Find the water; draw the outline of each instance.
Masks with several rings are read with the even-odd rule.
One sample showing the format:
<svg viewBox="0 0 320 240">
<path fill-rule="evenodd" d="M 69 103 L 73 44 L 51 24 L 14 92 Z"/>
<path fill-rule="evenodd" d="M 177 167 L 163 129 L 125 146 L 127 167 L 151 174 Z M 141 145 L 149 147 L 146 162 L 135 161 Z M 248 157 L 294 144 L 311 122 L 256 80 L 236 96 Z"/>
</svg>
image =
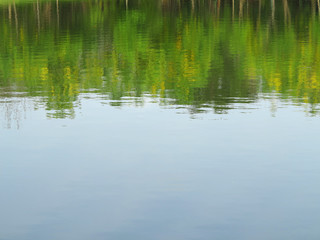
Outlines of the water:
<svg viewBox="0 0 320 240">
<path fill-rule="evenodd" d="M 0 3 L 0 153 L 0 240 L 53 239 L 199 239 L 203 240 L 252 239 L 319 239 L 320 207 L 319 175 L 320 167 L 319 133 L 320 47 L 319 9 L 316 1 L 233 1 L 205 1 L 201 2 L 175 1 L 122 1 L 5 1 Z"/>
</svg>

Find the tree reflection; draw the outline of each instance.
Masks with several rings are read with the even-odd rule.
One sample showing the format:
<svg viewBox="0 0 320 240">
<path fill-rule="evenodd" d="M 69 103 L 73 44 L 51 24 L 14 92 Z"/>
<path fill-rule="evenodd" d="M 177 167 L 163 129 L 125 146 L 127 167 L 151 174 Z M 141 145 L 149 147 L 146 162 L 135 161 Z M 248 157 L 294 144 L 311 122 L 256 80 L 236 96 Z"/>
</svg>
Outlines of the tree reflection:
<svg viewBox="0 0 320 240">
<path fill-rule="evenodd" d="M 34 3 L 12 2 L 1 7 L 0 17 L 1 21 L 0 36 L 4 44 L 0 44 L 0 88 L 14 87 L 27 92 L 28 96 L 42 96 L 50 117 L 74 117 L 74 108 L 78 103 L 80 93 L 91 89 L 104 95 L 118 105 L 121 105 L 121 99 L 127 96 L 142 97 L 147 93 L 157 97 L 172 99 L 168 104 L 185 105 L 194 112 L 201 111 L 202 106 L 209 106 L 217 113 L 226 113 L 236 102 L 257 102 L 260 93 L 279 93 L 280 98 L 311 105 L 311 112 L 315 113 L 319 103 L 320 79 L 319 19 L 311 16 L 319 13 L 319 1 L 301 1 L 302 6 L 288 0 L 278 1 L 244 1 L 240 0 L 220 1 L 196 1 L 164 0 L 160 1 L 140 0 L 100 0 L 80 2 L 58 1 L 48 2 L 38 0 Z"/>
</svg>

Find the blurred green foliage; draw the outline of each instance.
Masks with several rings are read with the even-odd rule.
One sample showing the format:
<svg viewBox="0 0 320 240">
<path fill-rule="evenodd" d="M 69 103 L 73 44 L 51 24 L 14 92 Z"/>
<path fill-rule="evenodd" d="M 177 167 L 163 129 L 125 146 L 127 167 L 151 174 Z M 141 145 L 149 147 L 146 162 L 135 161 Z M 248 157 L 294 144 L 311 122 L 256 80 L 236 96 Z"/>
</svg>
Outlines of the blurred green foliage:
<svg viewBox="0 0 320 240">
<path fill-rule="evenodd" d="M 319 7 L 316 1 L 250 1 L 236 0 L 224 1 L 196 0 L 192 1 L 164 0 L 160 1 L 140 0 L 117 0 L 62 1 L 14 1 L 0 2 L 0 91 L 11 92 L 26 92 L 28 96 L 42 96 L 48 110 L 55 110 L 53 117 L 64 117 L 72 115 L 74 106 L 81 92 L 92 91 L 100 93 L 113 100 L 119 100 L 126 96 L 140 97 L 147 93 L 162 98 L 165 104 L 169 98 L 171 103 L 192 106 L 196 109 L 209 104 L 218 112 L 228 109 L 231 104 L 241 102 L 254 102 L 263 94 L 278 93 L 281 98 L 299 103 L 308 102 L 315 110 L 320 100 L 320 36 Z"/>
</svg>

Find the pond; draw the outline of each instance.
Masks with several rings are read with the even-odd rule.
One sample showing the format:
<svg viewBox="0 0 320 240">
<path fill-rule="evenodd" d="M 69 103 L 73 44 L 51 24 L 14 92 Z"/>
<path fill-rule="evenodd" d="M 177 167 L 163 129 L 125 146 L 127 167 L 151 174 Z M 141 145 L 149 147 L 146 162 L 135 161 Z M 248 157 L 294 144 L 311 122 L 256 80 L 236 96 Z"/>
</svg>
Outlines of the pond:
<svg viewBox="0 0 320 240">
<path fill-rule="evenodd" d="M 246 240 L 250 239 L 269 240 L 318 240 L 320 236 L 320 189 L 316 186 L 320 179 L 320 135 L 320 1 L 230 0 L 91 0 L 83 1 L 8 0 L 0 2 L 0 170 L 0 240 L 135 239 L 149 239 Z"/>
</svg>

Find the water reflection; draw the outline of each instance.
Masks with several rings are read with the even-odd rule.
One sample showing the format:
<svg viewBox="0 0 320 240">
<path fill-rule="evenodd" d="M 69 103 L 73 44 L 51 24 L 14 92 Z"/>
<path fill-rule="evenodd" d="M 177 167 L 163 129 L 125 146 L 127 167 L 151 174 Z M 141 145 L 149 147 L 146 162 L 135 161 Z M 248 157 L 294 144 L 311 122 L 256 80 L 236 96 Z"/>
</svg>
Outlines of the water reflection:
<svg viewBox="0 0 320 240">
<path fill-rule="evenodd" d="M 5 119 L 4 128 L 20 128 L 19 131 L 0 129 L 1 138 L 0 179 L 1 198 L 0 239 L 12 240 L 69 239 L 163 239 L 236 240 L 261 239 L 319 240 L 320 191 L 318 187 L 320 167 L 318 142 L 320 127 L 319 118 L 305 118 L 319 113 L 319 1 L 309 1 L 193 0 L 143 0 L 31 1 L 15 0 L 0 4 L 0 113 Z"/>
<path fill-rule="evenodd" d="M 48 117 L 63 118 L 75 116 L 74 108 L 80 105 L 79 94 L 89 92 L 101 94 L 113 105 L 121 106 L 127 97 L 144 98 L 145 94 L 162 99 L 160 103 L 186 107 L 193 112 L 200 112 L 208 106 L 216 113 L 226 113 L 238 103 L 255 103 L 263 96 L 272 97 L 295 104 L 305 104 L 309 113 L 316 114 L 318 109 L 320 84 L 319 5 L 317 1 L 250 1 L 173 1 L 88 1 L 57 1 L 43 1 L 25 2 L 11 1 L 1 5 L 0 17 L 1 21 L 0 35 L 2 42 L 0 49 L 0 91 L 10 97 L 10 92 L 3 89 L 14 89 L 11 93 L 14 98 L 17 92 L 22 92 L 29 97 L 40 97 L 40 101 L 48 111 Z"/>
</svg>

